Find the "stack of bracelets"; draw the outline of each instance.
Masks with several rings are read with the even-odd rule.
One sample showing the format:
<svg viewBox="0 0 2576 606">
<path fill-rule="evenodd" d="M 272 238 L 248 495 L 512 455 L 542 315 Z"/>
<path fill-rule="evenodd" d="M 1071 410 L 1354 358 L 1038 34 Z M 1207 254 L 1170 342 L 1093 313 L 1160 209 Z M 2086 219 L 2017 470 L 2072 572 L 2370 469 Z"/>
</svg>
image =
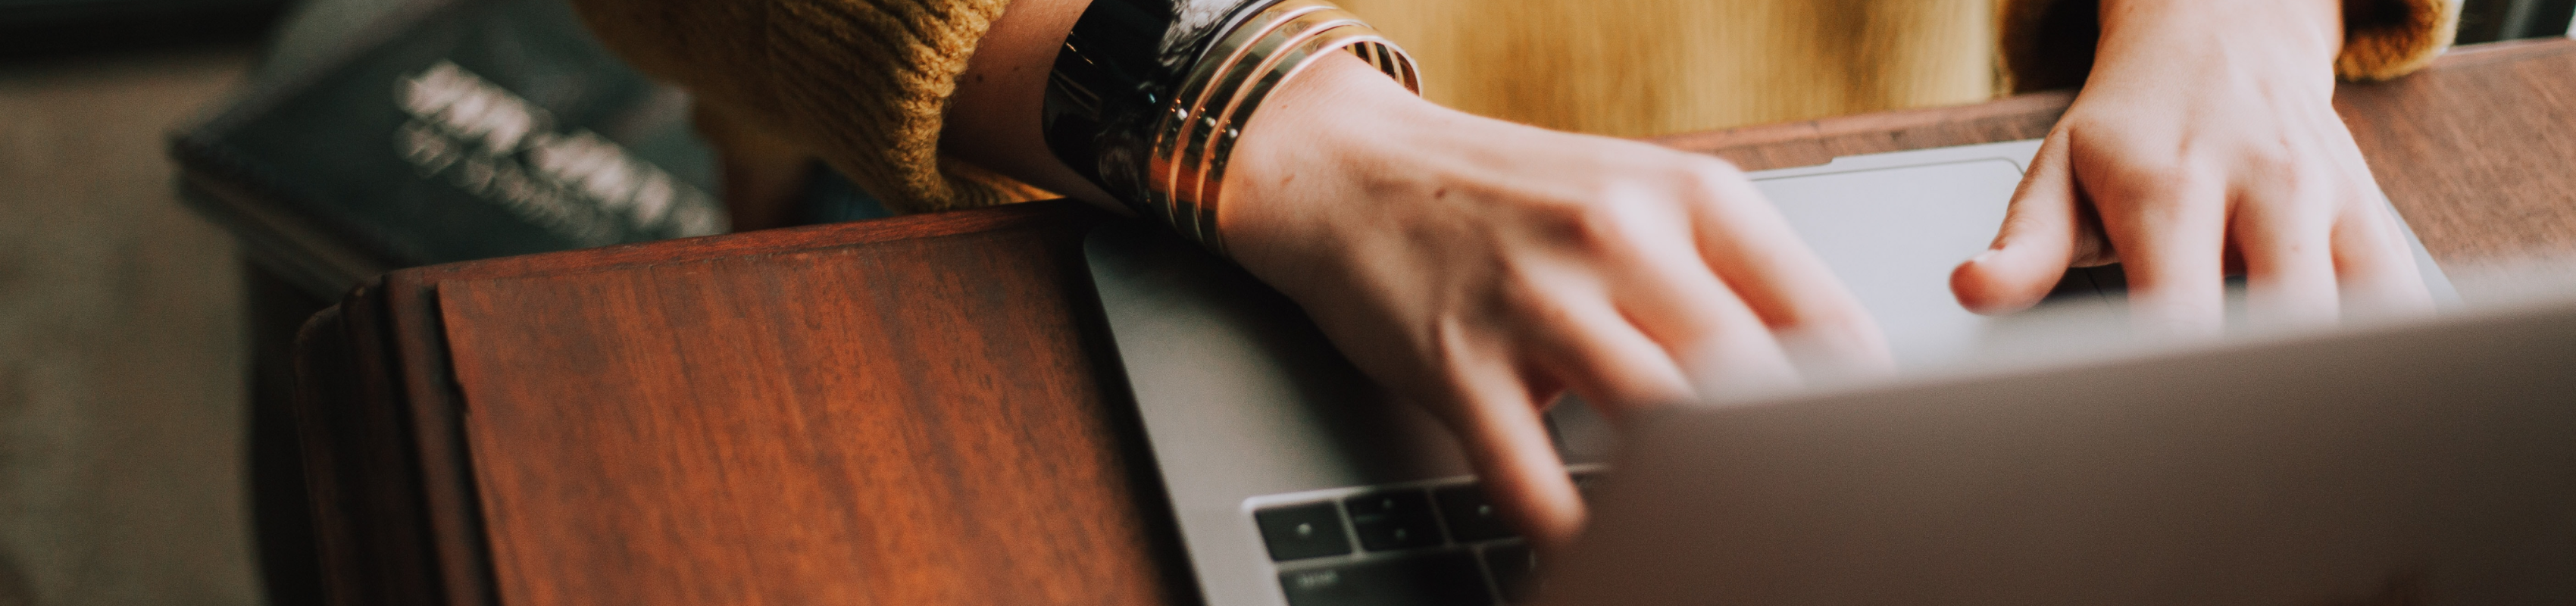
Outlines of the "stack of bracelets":
<svg viewBox="0 0 2576 606">
<path fill-rule="evenodd" d="M 1411 58 L 1355 16 L 1321 0 L 1093 0 L 1058 54 L 1046 94 L 1043 121 L 1048 148 L 1066 164 L 1119 199 L 1140 216 L 1158 220 L 1213 251 L 1224 252 L 1217 222 L 1228 161 L 1244 127 L 1266 97 L 1280 84 L 1335 50 L 1347 50 L 1419 94 L 1419 76 Z"/>
</svg>

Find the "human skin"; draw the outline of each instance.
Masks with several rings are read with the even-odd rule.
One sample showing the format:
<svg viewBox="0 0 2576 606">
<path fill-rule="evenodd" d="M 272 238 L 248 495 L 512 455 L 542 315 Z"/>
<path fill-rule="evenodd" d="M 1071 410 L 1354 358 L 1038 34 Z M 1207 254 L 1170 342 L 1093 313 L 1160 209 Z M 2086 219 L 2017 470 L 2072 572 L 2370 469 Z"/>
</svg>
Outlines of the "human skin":
<svg viewBox="0 0 2576 606">
<path fill-rule="evenodd" d="M 2352 137 L 2330 104 L 2336 83 L 2332 65 L 2343 42 L 2339 1 L 2241 2 L 2219 0 L 2102 0 L 2103 37 L 2086 87 L 2052 131 L 2015 197 L 2008 217 L 1990 251 L 1958 267 L 1952 285 L 1963 304 L 1986 314 L 2015 311 L 2039 302 L 2066 267 L 2122 262 L 2135 317 L 2149 330 L 2165 334 L 2208 335 L 2221 329 L 2222 274 L 2241 273 L 2247 277 L 2249 310 L 2258 323 L 2327 325 L 2344 316 L 2407 313 L 2429 308 L 2430 300 L 2406 243 Z"/>
<path fill-rule="evenodd" d="M 1569 389 L 1614 415 L 1673 402 L 1778 389 L 1829 374 L 1885 372 L 1890 362 L 1874 323 L 1738 170 L 1721 160 L 1630 141 L 1556 132 L 1464 114 L 1423 101 L 1357 60 L 1335 55 L 1285 83 L 1249 122 L 1225 182 L 1219 222 L 1234 261 L 1301 304 L 1334 343 L 1374 380 L 1440 416 L 1458 436 L 1505 515 L 1543 547 L 1561 546 L 1580 532 L 1585 514 L 1538 418 L 1545 405 Z M 1952 279 L 1963 304 L 1988 313 L 2033 305 L 2070 265 L 2124 261 L 2142 326 L 2182 335 L 2215 331 L 2226 251 L 2240 250 L 2258 308 L 2275 317 L 2332 322 L 2340 288 L 2358 289 L 2387 309 L 2421 305 L 2423 287 L 2351 139 L 2329 105 L 2341 19 L 2335 1 L 2104 0 L 2104 34 L 2091 82 L 2043 147 L 1991 252 L 1961 266 Z M 1121 207 L 1044 151 L 1037 112 L 1055 50 L 1089 0 L 1017 0 L 984 38 L 953 100 L 942 151 L 1042 187 L 1117 209 Z"/>
</svg>

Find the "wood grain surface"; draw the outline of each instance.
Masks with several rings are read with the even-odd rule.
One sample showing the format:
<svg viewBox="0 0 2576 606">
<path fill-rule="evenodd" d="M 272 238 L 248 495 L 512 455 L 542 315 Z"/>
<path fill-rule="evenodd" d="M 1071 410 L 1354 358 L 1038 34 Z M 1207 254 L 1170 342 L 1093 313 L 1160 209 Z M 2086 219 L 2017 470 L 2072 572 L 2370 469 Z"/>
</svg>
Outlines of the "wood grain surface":
<svg viewBox="0 0 2576 606">
<path fill-rule="evenodd" d="M 2075 96 L 2072 92 L 2059 91 L 2022 95 L 1976 105 L 1905 110 L 1658 137 L 1650 141 L 1676 149 L 1718 155 L 1749 171 L 1823 164 L 1841 156 L 2040 138 L 2044 137 Z"/>
<path fill-rule="evenodd" d="M 1061 279 L 1080 268 L 1052 234 L 1005 231 L 653 265 L 626 271 L 446 282 L 438 288 L 457 379 L 466 400 L 466 439 L 478 462 L 504 457 L 545 463 L 475 467 L 501 602 L 513 604 L 1142 604 L 1165 598 L 1117 429 L 1080 333 L 1087 289 Z"/>
<path fill-rule="evenodd" d="M 2429 70 L 2391 82 L 2345 86 L 2336 100 L 2382 187 L 2437 260 L 2450 267 L 2576 255 L 2576 39 L 2491 44 L 2453 52 Z"/>
<path fill-rule="evenodd" d="M 342 604 L 1146 604 L 1195 602 L 1195 594 L 1081 264 L 1077 238 L 1103 215 L 1074 203 L 1055 202 L 455 264 L 397 272 L 312 321 L 302 339 L 303 419 L 326 557 Z M 2337 98 L 2384 186 L 2445 264 L 2576 249 L 2576 152 L 2576 41 L 2503 45 L 2455 52 L 2428 72 L 2392 83 L 2348 86 Z M 2058 92 L 1974 106 L 1898 112 L 1662 138 L 1666 145 L 1718 154 L 1754 170 L 1819 163 L 1841 155 L 2041 137 L 2072 97 Z"/>
</svg>

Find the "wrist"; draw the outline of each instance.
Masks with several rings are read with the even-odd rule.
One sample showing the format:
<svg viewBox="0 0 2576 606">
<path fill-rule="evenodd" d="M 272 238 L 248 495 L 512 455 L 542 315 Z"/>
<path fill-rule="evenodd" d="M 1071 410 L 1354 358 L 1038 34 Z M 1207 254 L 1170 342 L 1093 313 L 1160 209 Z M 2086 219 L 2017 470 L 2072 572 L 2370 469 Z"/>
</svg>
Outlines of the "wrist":
<svg viewBox="0 0 2576 606">
<path fill-rule="evenodd" d="M 2344 0 L 2268 0 L 2257 2 L 2241 0 L 2098 0 L 2101 24 L 2106 33 L 2125 27 L 2160 24 L 2178 21 L 2193 21 L 2206 28 L 2282 32 L 2276 28 L 2284 26 L 2329 28 L 2339 44 Z"/>
<path fill-rule="evenodd" d="M 1353 214 L 1345 206 L 1392 198 L 1383 178 L 1416 172 L 1399 166 L 1415 157 L 1405 150 L 1422 151 L 1421 135 L 1448 121 L 1448 111 L 1420 98 L 1370 65 L 1348 55 L 1335 55 L 1290 79 L 1251 117 L 1225 176 L 1226 201 L 1218 210 L 1218 223 L 1236 260 L 1250 267 L 1279 256 L 1279 244 L 1325 238 L 1337 215 Z"/>
<path fill-rule="evenodd" d="M 2099 0 L 2101 33 L 2095 65 L 2096 78 L 2106 71 L 2175 72 L 2214 66 L 2265 71 L 2284 76 L 2302 77 L 2332 87 L 2335 62 L 2343 45 L 2342 0 L 2290 0 L 2249 2 L 2242 0 Z"/>
</svg>

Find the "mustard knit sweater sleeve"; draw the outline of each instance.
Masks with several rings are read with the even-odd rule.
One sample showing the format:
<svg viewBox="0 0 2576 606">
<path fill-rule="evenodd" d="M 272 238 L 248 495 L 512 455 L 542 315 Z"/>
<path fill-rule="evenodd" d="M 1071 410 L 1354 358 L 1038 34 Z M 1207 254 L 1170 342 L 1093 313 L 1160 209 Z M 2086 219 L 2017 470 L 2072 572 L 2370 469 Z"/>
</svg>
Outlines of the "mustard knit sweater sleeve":
<svg viewBox="0 0 2576 606">
<path fill-rule="evenodd" d="M 601 41 L 641 69 L 690 90 L 700 105 L 700 118 L 720 117 L 729 129 L 747 129 L 820 158 L 901 213 L 980 206 L 1023 200 L 1026 190 L 937 156 L 944 108 L 976 45 L 1010 0 L 572 0 Z"/>
<path fill-rule="evenodd" d="M 820 157 L 897 211 L 910 212 L 982 206 L 1026 199 L 1033 191 L 939 156 L 938 145 L 946 102 L 976 45 L 1010 0 L 572 0 L 601 40 L 644 70 L 690 89 L 701 102 L 700 114 Z M 2075 86 L 2089 66 L 2097 28 L 2092 0 L 1996 0 L 2003 61 L 2018 91 Z M 2397 76 L 2422 66 L 2450 44 L 2460 0 L 2345 0 L 2348 34 L 2337 71 L 2348 78 L 2377 79 Z"/>
</svg>

